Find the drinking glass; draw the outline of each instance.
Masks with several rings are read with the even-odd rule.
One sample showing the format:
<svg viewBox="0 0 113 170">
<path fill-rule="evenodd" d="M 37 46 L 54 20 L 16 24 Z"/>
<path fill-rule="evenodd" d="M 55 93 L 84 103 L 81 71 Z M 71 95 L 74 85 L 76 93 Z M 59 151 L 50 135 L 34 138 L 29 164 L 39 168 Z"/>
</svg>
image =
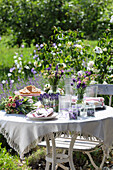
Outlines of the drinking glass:
<svg viewBox="0 0 113 170">
<path fill-rule="evenodd" d="M 65 95 L 63 96 L 59 96 L 59 117 L 69 119 L 69 109 L 71 105 L 71 99 L 72 99 L 71 95 Z"/>
</svg>

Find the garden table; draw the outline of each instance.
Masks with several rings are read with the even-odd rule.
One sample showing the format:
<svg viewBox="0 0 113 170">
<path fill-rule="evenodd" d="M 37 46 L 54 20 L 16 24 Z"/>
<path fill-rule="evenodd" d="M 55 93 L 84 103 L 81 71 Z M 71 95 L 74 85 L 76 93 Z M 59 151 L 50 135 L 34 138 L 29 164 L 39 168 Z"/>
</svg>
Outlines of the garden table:
<svg viewBox="0 0 113 170">
<path fill-rule="evenodd" d="M 6 114 L 5 111 L 0 111 L 0 133 L 2 133 L 7 140 L 8 144 L 18 152 L 20 156 L 20 158 L 23 158 L 25 153 L 28 153 L 32 148 L 36 147 L 39 142 L 46 137 L 46 140 L 52 138 L 59 136 L 63 133 L 69 134 L 69 132 L 75 132 L 78 136 L 78 134 L 90 137 L 95 137 L 103 142 L 103 144 L 106 148 L 107 150 L 112 146 L 113 138 L 113 108 L 107 105 L 105 110 L 100 110 L 95 112 L 95 117 L 80 118 L 77 120 L 69 120 L 60 118 L 56 119 L 40 121 L 36 121 L 28 119 L 25 115 L 10 114 Z M 73 137 L 76 138 L 76 136 Z"/>
</svg>

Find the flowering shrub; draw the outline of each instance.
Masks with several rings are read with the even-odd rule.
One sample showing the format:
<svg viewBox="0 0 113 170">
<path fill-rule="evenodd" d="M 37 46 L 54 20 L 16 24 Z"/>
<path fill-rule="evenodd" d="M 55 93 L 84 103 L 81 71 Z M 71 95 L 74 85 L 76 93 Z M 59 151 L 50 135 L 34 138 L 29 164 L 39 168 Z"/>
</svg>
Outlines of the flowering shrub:
<svg viewBox="0 0 113 170">
<path fill-rule="evenodd" d="M 16 95 L 13 97 L 11 96 L 5 99 L 4 100 L 1 104 L 1 108 L 4 109 L 5 109 L 5 111 L 9 114 L 13 113 L 20 114 L 26 114 L 32 110 L 34 108 L 32 103 L 30 102 L 28 98 L 25 98 L 21 96 L 17 95 Z"/>
<path fill-rule="evenodd" d="M 94 60 L 95 67 L 98 71 L 98 75 L 96 79 L 98 82 L 99 83 L 103 83 L 104 81 L 108 81 L 106 82 L 111 83 L 109 78 L 110 75 L 113 74 L 113 61 L 112 63 L 113 55 L 113 40 L 111 32 L 110 28 L 109 30 L 108 28 L 98 42 L 98 46 L 95 49 L 96 56 L 95 58 L 95 62 Z"/>
</svg>

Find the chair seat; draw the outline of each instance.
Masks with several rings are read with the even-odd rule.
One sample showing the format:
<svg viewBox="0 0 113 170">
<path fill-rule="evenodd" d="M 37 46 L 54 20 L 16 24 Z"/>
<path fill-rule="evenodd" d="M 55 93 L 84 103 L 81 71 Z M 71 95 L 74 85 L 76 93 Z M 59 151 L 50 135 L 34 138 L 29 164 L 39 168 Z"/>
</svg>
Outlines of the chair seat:
<svg viewBox="0 0 113 170">
<path fill-rule="evenodd" d="M 77 137 L 77 138 L 74 144 L 73 149 L 73 150 L 84 151 L 92 151 L 92 149 L 96 149 L 94 148 L 100 145 L 99 141 L 95 140 L 91 141 L 92 140 L 87 140 L 83 138 Z M 55 140 L 56 146 L 56 148 L 63 149 L 68 149 L 71 141 L 71 140 L 70 136 L 69 138 L 65 138 L 61 137 L 60 138 L 56 138 Z M 46 143 L 47 142 L 43 141 L 37 145 L 41 146 L 46 147 Z M 52 142 L 50 140 L 50 146 L 52 146 Z"/>
</svg>

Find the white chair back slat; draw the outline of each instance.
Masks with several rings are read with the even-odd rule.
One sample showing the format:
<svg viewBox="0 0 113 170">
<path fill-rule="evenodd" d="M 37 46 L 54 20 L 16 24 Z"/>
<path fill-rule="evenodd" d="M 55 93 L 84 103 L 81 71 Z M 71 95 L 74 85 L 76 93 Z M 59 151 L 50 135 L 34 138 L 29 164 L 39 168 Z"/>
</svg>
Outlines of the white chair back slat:
<svg viewBox="0 0 113 170">
<path fill-rule="evenodd" d="M 112 102 L 113 88 L 113 84 L 96 84 L 91 86 L 98 86 L 98 90 L 97 94 L 102 95 L 109 95 L 109 106 L 111 106 Z"/>
</svg>

